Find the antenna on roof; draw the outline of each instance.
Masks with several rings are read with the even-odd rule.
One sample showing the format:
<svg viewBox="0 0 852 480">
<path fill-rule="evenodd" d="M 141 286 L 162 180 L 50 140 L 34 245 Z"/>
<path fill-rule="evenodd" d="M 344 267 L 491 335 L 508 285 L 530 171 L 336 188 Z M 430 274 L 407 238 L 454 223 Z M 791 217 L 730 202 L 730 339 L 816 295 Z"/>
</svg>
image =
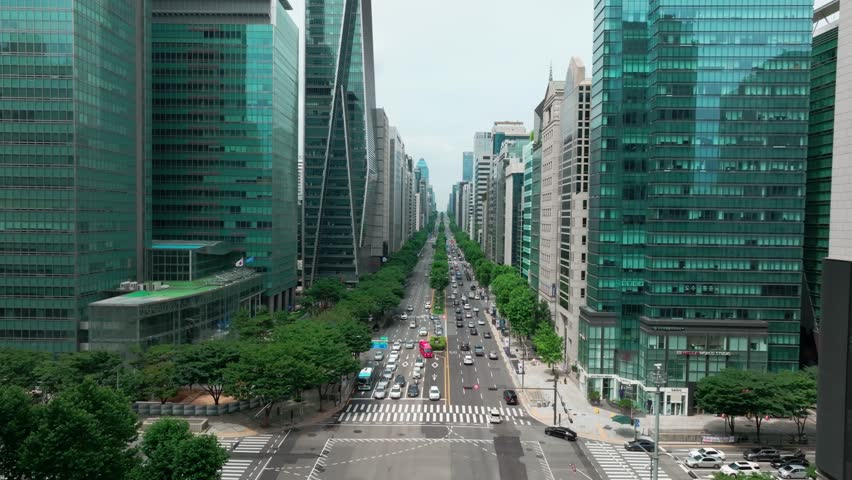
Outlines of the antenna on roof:
<svg viewBox="0 0 852 480">
<path fill-rule="evenodd" d="M 552 64 L 552 60 L 550 61 L 549 74 L 549 81 L 553 81 L 553 73 Z"/>
</svg>

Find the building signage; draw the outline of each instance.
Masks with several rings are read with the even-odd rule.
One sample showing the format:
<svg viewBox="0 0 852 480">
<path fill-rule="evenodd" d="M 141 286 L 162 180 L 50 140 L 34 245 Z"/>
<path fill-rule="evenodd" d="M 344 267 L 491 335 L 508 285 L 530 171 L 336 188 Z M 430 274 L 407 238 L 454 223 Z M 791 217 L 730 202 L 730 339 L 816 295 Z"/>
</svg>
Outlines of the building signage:
<svg viewBox="0 0 852 480">
<path fill-rule="evenodd" d="M 676 355 L 693 356 L 728 356 L 732 355 L 732 352 L 726 351 L 686 351 L 680 350 L 682 351 L 676 351 Z"/>
<path fill-rule="evenodd" d="M 654 331 L 683 331 L 687 329 L 684 327 L 665 327 L 661 326 L 659 327 L 652 327 L 653 332 Z"/>
</svg>

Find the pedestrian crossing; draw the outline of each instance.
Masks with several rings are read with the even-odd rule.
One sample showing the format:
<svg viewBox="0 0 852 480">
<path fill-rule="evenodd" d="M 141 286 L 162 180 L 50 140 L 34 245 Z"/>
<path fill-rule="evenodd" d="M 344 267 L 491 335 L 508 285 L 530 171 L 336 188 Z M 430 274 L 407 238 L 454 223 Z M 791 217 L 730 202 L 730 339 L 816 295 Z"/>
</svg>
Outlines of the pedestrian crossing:
<svg viewBox="0 0 852 480">
<path fill-rule="evenodd" d="M 612 480 L 649 480 L 651 476 L 651 459 L 649 454 L 644 452 L 632 452 L 624 450 L 624 446 L 595 441 L 589 441 L 584 444 L 600 467 L 605 478 Z M 660 468 L 658 476 L 659 480 L 671 480 L 669 476 Z"/>
<path fill-rule="evenodd" d="M 230 452 L 231 450 L 240 440 L 239 438 L 217 438 L 218 443 L 221 448 L 223 448 L 226 452 Z"/>
<path fill-rule="evenodd" d="M 495 408 L 500 412 L 503 422 L 518 425 L 533 425 L 522 409 L 517 407 L 493 407 L 462 405 L 429 404 L 384 402 L 378 403 L 359 403 L 351 403 L 338 417 L 339 423 L 418 424 L 456 424 L 489 425 L 489 409 Z"/>
<path fill-rule="evenodd" d="M 232 459 L 234 458 L 228 460 L 222 468 L 221 473 L 221 480 L 240 480 L 253 461 L 250 459 Z"/>
<path fill-rule="evenodd" d="M 240 439 L 238 444 L 233 449 L 233 453 L 260 453 L 272 437 L 271 433 L 264 435 L 260 435 L 244 437 Z"/>
</svg>

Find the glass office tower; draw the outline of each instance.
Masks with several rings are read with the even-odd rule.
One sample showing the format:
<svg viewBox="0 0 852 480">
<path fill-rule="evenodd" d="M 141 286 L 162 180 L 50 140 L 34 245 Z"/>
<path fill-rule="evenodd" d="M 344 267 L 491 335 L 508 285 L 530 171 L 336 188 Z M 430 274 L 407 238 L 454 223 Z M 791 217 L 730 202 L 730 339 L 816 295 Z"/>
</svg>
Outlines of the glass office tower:
<svg viewBox="0 0 852 480">
<path fill-rule="evenodd" d="M 645 405 L 646 375 L 654 363 L 665 363 L 671 391 L 662 407 L 667 414 L 686 414 L 692 411 L 695 382 L 726 367 L 780 370 L 797 368 L 798 361 L 806 157 L 812 2 L 805 0 L 751 0 L 734 4 L 727 0 L 692 3 L 675 0 L 632 1 L 604 0 L 596 5 L 592 106 L 589 257 L 587 306 L 581 311 L 580 354 L 583 381 L 608 398 L 634 398 Z"/>
<path fill-rule="evenodd" d="M 315 279 L 328 276 L 354 283 L 364 271 L 370 255 L 370 247 L 365 229 L 366 212 L 369 208 L 376 175 L 375 166 L 374 136 L 371 113 L 375 107 L 371 15 L 371 0 L 307 0 L 305 28 L 305 96 L 303 237 L 304 285 L 307 289 Z"/>
<path fill-rule="evenodd" d="M 136 204 L 137 174 L 145 175 L 144 101 L 142 45 L 145 3 L 132 0 L 69 0 L 61 2 L 18 2 L 1 0 L 0 63 L 0 177 L 4 185 L 0 195 L 0 346 L 58 352 L 70 352 L 87 343 L 87 304 L 105 298 L 104 292 L 137 275 L 137 250 L 144 205 Z"/>
<path fill-rule="evenodd" d="M 291 306 L 296 282 L 297 238 L 298 30 L 287 11 L 291 6 L 285 1 L 257 0 L 212 3 L 201 0 L 177 2 L 155 0 L 153 7 L 153 228 L 155 240 L 225 241 L 243 254 L 246 266 L 264 274 L 264 302 L 271 312 Z"/>
</svg>

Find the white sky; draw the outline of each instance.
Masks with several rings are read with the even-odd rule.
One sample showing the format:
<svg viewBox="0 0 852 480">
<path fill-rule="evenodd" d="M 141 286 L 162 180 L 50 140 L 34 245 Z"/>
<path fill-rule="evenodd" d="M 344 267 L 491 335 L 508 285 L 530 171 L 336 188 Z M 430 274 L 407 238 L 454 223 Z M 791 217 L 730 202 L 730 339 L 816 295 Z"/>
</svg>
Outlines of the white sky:
<svg viewBox="0 0 852 480">
<path fill-rule="evenodd" d="M 416 160 L 426 158 L 438 208 L 444 211 L 453 183 L 462 180 L 462 152 L 472 150 L 474 131 L 490 131 L 494 120 L 522 120 L 528 129 L 532 128 L 533 110 L 543 97 L 548 79 L 548 69 L 552 61 L 554 79 L 563 81 L 570 56 L 581 56 L 591 74 L 593 0 L 373 0 L 373 19 L 377 106 L 385 108 L 392 125 L 398 128 L 405 143 L 407 153 Z M 304 0 L 293 0 L 293 16 L 301 30 L 304 21 Z"/>
</svg>

